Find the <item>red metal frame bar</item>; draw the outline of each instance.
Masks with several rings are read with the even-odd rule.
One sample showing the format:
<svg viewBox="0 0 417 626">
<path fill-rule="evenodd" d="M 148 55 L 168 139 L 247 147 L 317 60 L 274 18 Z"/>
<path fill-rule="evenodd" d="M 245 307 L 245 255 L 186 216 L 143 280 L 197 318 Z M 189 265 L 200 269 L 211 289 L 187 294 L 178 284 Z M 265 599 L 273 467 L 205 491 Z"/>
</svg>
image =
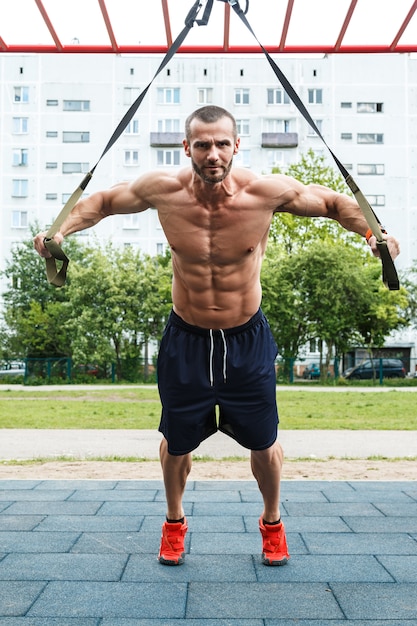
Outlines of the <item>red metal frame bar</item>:
<svg viewBox="0 0 417 626">
<path fill-rule="evenodd" d="M 168 4 L 167 0 L 161 0 L 164 20 L 165 29 L 166 35 L 167 45 L 168 49 L 172 44 L 173 41 L 171 27 Z"/>
<path fill-rule="evenodd" d="M 228 52 L 230 47 L 230 17 L 231 11 L 229 3 L 225 3 L 224 10 L 224 29 L 223 48 L 225 52 Z"/>
<path fill-rule="evenodd" d="M 411 45 L 397 45 L 394 49 L 389 45 L 372 45 L 368 46 L 358 45 L 350 45 L 342 46 L 336 50 L 335 46 L 287 46 L 282 50 L 277 46 L 263 46 L 271 54 L 332 54 L 336 53 L 345 54 L 376 54 L 417 52 L 417 44 Z M 3 52 L 12 53 L 37 53 L 41 54 L 62 52 L 71 54 L 83 53 L 90 54 L 99 53 L 107 54 L 115 53 L 111 45 L 82 45 L 81 44 L 64 46 L 60 52 L 54 45 L 5 45 Z M 182 46 L 176 54 L 224 54 L 225 52 L 233 54 L 255 54 L 263 52 L 258 46 L 231 46 L 226 50 L 221 46 L 193 46 Z M 166 45 L 146 46 L 119 45 L 117 54 L 165 54 L 168 49 Z M 2 41 L 0 37 L 0 47 Z"/>
<path fill-rule="evenodd" d="M 417 0 L 415 0 L 409 12 L 406 17 L 401 26 L 390 47 L 391 51 L 396 51 L 397 45 L 401 37 L 413 16 L 417 8 Z"/>
<path fill-rule="evenodd" d="M 280 43 L 279 46 L 280 51 L 283 51 L 285 48 L 285 43 L 288 32 L 294 3 L 294 0 L 288 0 L 287 8 L 283 26 Z"/>
<path fill-rule="evenodd" d="M 61 52 L 63 51 L 63 46 L 56 32 L 54 27 L 44 6 L 41 0 L 34 0 L 40 12 L 55 43 L 56 51 Z"/>
<path fill-rule="evenodd" d="M 100 8 L 107 30 L 111 43 L 113 52 L 118 53 L 119 51 L 119 47 L 117 43 L 116 38 L 114 34 L 113 27 L 105 4 L 105 0 L 98 0 Z"/>
<path fill-rule="evenodd" d="M 335 50 L 336 52 L 340 51 L 342 44 L 343 39 L 352 17 L 352 16 L 357 4 L 357 0 L 352 0 L 347 13 L 343 24 L 335 45 Z"/>
</svg>

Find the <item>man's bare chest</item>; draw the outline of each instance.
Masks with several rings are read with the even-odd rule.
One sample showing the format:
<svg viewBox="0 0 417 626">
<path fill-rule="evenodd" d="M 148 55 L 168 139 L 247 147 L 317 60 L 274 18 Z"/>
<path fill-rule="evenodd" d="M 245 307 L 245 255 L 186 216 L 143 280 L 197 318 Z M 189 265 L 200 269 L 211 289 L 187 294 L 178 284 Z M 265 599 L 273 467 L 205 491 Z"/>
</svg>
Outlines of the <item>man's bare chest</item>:
<svg viewBox="0 0 417 626">
<path fill-rule="evenodd" d="M 271 219 L 267 211 L 262 211 L 256 208 L 223 205 L 219 206 L 195 205 L 174 209 L 161 217 L 161 223 L 171 249 L 180 257 L 195 262 L 222 264 L 234 263 L 252 253 L 260 246 L 264 249 Z"/>
</svg>

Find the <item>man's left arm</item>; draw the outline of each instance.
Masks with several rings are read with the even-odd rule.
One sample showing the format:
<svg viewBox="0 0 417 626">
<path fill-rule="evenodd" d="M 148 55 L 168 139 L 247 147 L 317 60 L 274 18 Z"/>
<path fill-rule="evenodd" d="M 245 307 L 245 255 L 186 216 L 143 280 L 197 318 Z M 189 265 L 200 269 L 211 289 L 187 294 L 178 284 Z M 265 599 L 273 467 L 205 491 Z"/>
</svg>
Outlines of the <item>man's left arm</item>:
<svg viewBox="0 0 417 626">
<path fill-rule="evenodd" d="M 380 256 L 375 235 L 370 234 L 368 224 L 356 200 L 348 195 L 340 193 L 318 184 L 304 185 L 293 179 L 289 179 L 288 200 L 278 207 L 276 211 L 286 211 L 300 216 L 311 217 L 325 217 L 336 220 L 346 230 L 357 233 L 365 238 L 375 256 Z M 383 233 L 383 237 L 387 241 L 388 249 L 393 259 L 397 257 L 400 251 L 399 243 L 396 238 L 387 233 Z"/>
</svg>

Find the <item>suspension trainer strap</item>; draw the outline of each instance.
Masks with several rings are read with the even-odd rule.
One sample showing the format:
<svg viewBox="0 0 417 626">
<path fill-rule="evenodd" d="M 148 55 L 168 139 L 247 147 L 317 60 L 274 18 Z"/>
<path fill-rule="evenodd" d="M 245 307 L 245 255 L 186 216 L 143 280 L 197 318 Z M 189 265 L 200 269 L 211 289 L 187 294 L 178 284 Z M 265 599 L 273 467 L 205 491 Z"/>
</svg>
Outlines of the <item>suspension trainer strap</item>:
<svg viewBox="0 0 417 626">
<path fill-rule="evenodd" d="M 65 283 L 69 260 L 59 244 L 53 238 L 82 195 L 93 175 L 95 170 L 102 159 L 119 138 L 135 114 L 155 79 L 166 66 L 178 50 L 195 23 L 199 25 L 207 25 L 210 15 L 214 0 L 208 0 L 202 18 L 196 19 L 202 6 L 201 0 L 196 0 L 187 15 L 184 28 L 172 44 L 150 82 L 144 89 L 130 107 L 117 126 L 106 145 L 97 162 L 84 178 L 68 200 L 52 225 L 47 232 L 44 242 L 46 247 L 52 256 L 46 259 L 46 272 L 48 281 L 55 286 L 60 287 Z M 61 261 L 58 271 L 56 260 Z"/>
<path fill-rule="evenodd" d="M 399 290 L 399 281 L 396 269 L 392 258 L 389 252 L 387 244 L 383 237 L 380 222 L 368 201 L 353 178 L 328 145 L 307 109 L 289 81 L 261 43 L 255 34 L 246 17 L 247 7 L 246 5 L 246 11 L 242 11 L 237 0 L 221 0 L 228 2 L 239 17 L 254 37 L 264 53 L 275 74 L 288 95 L 305 119 L 323 142 L 329 151 L 345 180 L 355 197 L 369 226 L 376 238 L 382 264 L 383 283 L 391 290 Z"/>
</svg>

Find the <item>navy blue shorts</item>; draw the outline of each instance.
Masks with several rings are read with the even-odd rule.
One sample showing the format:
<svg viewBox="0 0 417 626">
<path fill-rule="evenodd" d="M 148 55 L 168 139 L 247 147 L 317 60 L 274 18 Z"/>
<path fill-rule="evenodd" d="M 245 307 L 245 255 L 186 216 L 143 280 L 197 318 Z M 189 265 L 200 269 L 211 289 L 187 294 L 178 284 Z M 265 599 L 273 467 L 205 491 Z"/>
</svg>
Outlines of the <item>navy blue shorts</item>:
<svg viewBox="0 0 417 626">
<path fill-rule="evenodd" d="M 162 407 L 162 414 L 159 429 L 168 442 L 168 452 L 173 455 L 182 455 L 195 450 L 202 441 L 219 430 L 229 435 L 246 448 L 253 450 L 262 450 L 272 446 L 277 437 L 278 421 L 275 363 L 277 348 L 264 313 L 260 309 L 248 322 L 240 326 L 223 330 L 209 330 L 188 324 L 172 311 L 163 335 L 158 356 L 158 384 Z M 216 406 L 219 407 L 217 424 Z"/>
</svg>

